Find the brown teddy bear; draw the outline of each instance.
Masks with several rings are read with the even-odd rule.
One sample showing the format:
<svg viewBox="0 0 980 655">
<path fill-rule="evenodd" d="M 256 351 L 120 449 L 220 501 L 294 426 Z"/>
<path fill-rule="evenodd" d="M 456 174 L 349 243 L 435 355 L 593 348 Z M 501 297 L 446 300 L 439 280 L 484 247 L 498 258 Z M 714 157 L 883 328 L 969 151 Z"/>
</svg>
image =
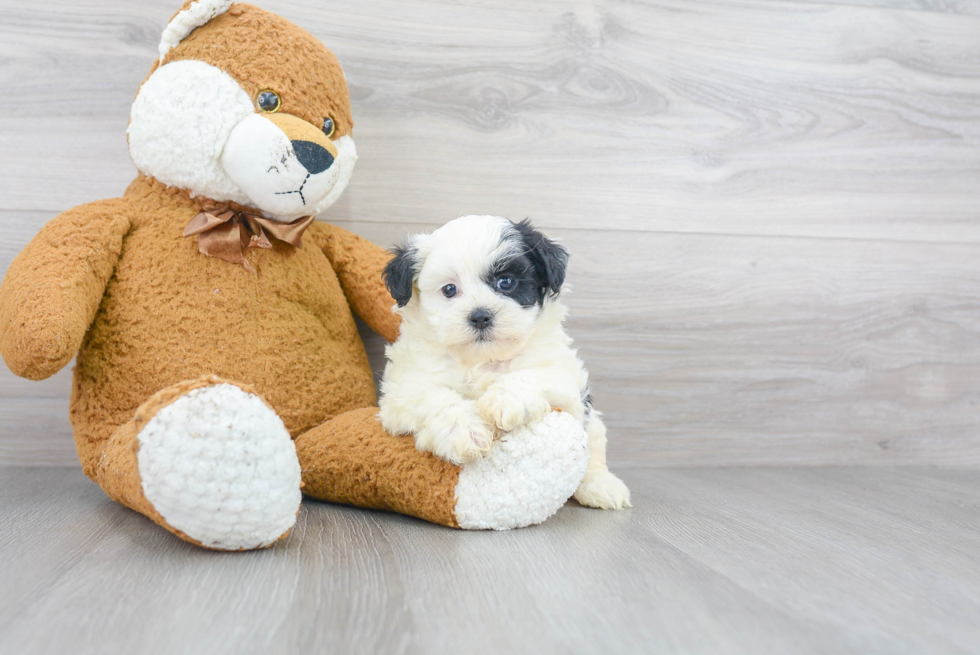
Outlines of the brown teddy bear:
<svg viewBox="0 0 980 655">
<path fill-rule="evenodd" d="M 512 527 L 544 520 L 570 496 L 583 475 L 588 452 L 580 429 L 556 412 L 526 433 L 530 447 L 512 451 L 512 457 L 554 459 L 556 449 L 563 469 L 539 485 L 503 492 L 494 477 L 507 479 L 504 448 L 470 472 L 415 450 L 411 440 L 386 435 L 377 419 L 374 379 L 351 310 L 390 342 L 398 336 L 398 320 L 381 275 L 389 253 L 342 229 L 313 220 L 345 190 L 356 159 L 349 96 L 342 69 L 332 53 L 308 33 L 264 10 L 223 0 L 188 1 L 164 30 L 158 59 L 134 101 L 128 133 L 130 153 L 140 173 L 121 197 L 74 207 L 49 222 L 11 265 L 0 288 L 0 351 L 13 373 L 35 380 L 47 378 L 77 356 L 69 411 L 82 469 L 112 497 L 187 540 L 210 548 L 236 550 L 268 546 L 286 534 L 294 522 L 303 492 L 317 498 L 395 510 L 456 527 Z"/>
</svg>

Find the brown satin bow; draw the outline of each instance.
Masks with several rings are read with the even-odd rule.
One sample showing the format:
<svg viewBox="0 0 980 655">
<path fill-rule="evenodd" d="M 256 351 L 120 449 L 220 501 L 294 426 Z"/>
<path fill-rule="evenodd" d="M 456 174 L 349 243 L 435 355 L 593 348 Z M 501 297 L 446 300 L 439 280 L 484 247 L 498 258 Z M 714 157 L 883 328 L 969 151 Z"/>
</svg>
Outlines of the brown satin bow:
<svg viewBox="0 0 980 655">
<path fill-rule="evenodd" d="M 216 257 L 229 262 L 240 264 L 251 273 L 257 272 L 244 256 L 245 250 L 252 247 L 267 248 L 273 247 L 268 235 L 302 249 L 302 234 L 316 218 L 312 215 L 305 216 L 288 223 L 277 222 L 246 211 L 236 212 L 226 205 L 205 209 L 192 218 L 183 231 L 183 237 L 198 235 L 199 251 L 208 256 Z"/>
</svg>

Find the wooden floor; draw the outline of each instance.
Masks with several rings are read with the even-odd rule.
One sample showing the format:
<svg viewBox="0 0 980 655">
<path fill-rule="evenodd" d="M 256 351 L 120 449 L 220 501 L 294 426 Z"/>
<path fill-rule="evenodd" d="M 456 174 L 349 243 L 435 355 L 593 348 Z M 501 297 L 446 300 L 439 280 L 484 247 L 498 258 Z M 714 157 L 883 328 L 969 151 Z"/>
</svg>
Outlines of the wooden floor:
<svg viewBox="0 0 980 655">
<path fill-rule="evenodd" d="M 57 468 L 0 468 L 0 652 L 5 653 L 506 653 L 834 653 L 980 653 L 980 471 L 929 468 L 689 469 L 628 468 L 620 471 L 633 490 L 635 508 L 617 514 L 586 509 L 571 503 L 541 526 L 503 533 L 460 532 L 405 517 L 307 501 L 288 540 L 262 552 L 235 554 L 208 552 L 178 540 L 139 515 L 114 504 L 76 470 Z"/>
<path fill-rule="evenodd" d="M 969 0 L 451 0 L 251 0 L 305 27 L 336 52 L 350 84 L 359 160 L 350 188 L 324 218 L 386 245 L 467 212 L 531 218 L 572 251 L 569 327 L 593 376 L 593 394 L 610 427 L 610 459 L 632 488 L 634 509 L 604 514 L 571 504 L 543 526 L 502 534 L 461 533 L 396 516 L 308 502 L 289 541 L 262 553 L 217 554 L 191 547 L 109 500 L 79 473 L 67 417 L 70 370 L 37 384 L 19 380 L 0 365 L 0 466 L 0 513 L 0 653 L 485 653 L 980 653 L 980 2 Z M 161 31 L 181 0 L 0 0 L 0 81 L 6 110 L 0 124 L 0 273 L 48 220 L 74 205 L 120 194 L 135 174 L 124 139 L 131 102 L 152 63 Z M 375 371 L 382 367 L 380 338 L 366 335 Z"/>
</svg>

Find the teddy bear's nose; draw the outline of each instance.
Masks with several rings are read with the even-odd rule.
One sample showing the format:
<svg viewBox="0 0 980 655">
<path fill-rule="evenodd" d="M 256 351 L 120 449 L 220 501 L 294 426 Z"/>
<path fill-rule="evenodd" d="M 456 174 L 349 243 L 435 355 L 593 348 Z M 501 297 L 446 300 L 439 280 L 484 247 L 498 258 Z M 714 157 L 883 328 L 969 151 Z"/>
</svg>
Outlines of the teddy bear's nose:
<svg viewBox="0 0 980 655">
<path fill-rule="evenodd" d="M 312 176 L 328 169 L 334 163 L 334 158 L 332 154 L 320 145 L 309 141 L 301 140 L 293 140 L 291 142 L 296 156 L 299 161 Z"/>
</svg>

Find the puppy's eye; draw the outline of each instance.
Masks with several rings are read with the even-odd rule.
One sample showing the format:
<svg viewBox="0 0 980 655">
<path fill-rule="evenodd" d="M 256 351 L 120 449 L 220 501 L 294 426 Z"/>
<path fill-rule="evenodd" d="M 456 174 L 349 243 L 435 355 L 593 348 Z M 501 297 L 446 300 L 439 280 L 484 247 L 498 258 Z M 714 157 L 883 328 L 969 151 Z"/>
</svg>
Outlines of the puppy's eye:
<svg viewBox="0 0 980 655">
<path fill-rule="evenodd" d="M 333 119 L 328 116 L 324 120 L 322 130 L 327 137 L 331 137 L 335 131 L 335 125 Z"/>
<path fill-rule="evenodd" d="M 516 284 L 514 278 L 507 276 L 502 276 L 496 280 L 496 288 L 503 292 L 512 291 Z"/>
<path fill-rule="evenodd" d="M 443 294 L 446 298 L 451 298 L 457 295 L 457 287 L 452 284 L 446 284 L 441 290 Z"/>
<path fill-rule="evenodd" d="M 281 100 L 279 96 L 272 91 L 267 90 L 259 93 L 256 99 L 257 106 L 264 112 L 277 112 L 281 107 Z"/>
</svg>

